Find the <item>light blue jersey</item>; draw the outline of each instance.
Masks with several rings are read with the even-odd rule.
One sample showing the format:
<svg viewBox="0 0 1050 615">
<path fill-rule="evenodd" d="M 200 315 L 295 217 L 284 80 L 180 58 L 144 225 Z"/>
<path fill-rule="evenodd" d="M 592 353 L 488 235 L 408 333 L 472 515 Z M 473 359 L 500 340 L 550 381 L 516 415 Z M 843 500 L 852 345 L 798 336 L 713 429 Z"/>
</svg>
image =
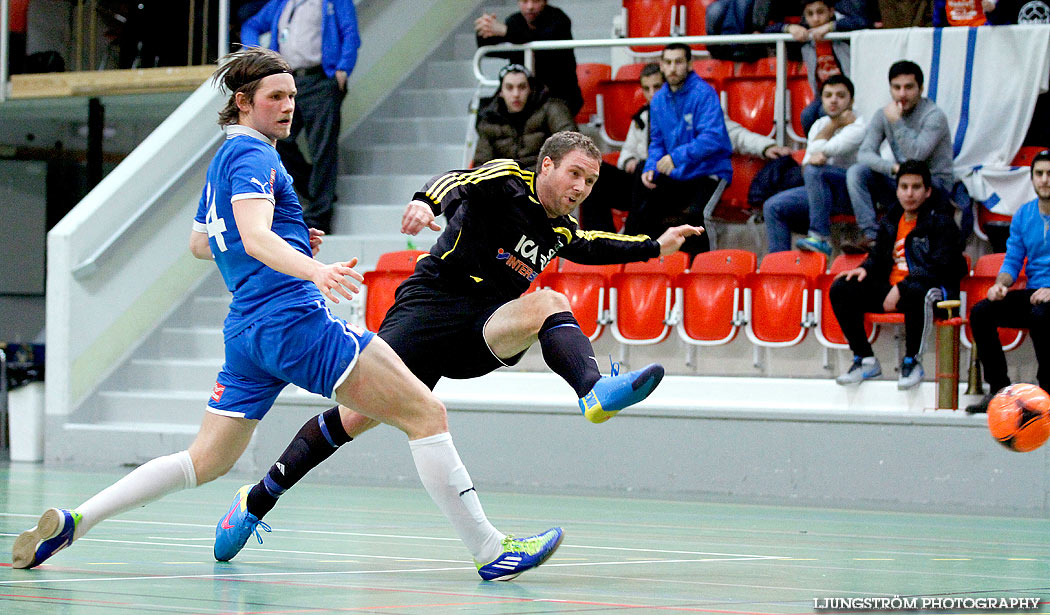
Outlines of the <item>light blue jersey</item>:
<svg viewBox="0 0 1050 615">
<path fill-rule="evenodd" d="M 224 328 L 224 338 L 230 339 L 260 317 L 289 306 L 323 301 L 323 297 L 313 283 L 273 270 L 246 253 L 233 213 L 232 202 L 246 199 L 265 199 L 274 204 L 272 230 L 294 248 L 312 258 L 308 229 L 303 220 L 302 209 L 293 187 L 293 180 L 283 166 L 276 150 L 268 138 L 254 129 L 241 125 L 231 125 L 226 128 L 226 140 L 216 154 L 207 171 L 207 180 L 194 221 L 194 230 L 207 234 L 215 261 L 233 298 Z"/>
</svg>

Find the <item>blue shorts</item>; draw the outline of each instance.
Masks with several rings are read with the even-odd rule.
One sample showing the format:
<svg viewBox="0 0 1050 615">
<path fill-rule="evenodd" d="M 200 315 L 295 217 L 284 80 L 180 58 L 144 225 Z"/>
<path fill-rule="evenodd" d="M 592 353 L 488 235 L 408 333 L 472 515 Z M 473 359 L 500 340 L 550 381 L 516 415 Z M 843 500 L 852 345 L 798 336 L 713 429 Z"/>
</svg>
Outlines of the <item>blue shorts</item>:
<svg viewBox="0 0 1050 615">
<path fill-rule="evenodd" d="M 375 335 L 332 315 L 322 300 L 283 309 L 263 317 L 241 332 L 225 341 L 225 360 L 208 403 L 208 411 L 225 416 L 261 419 L 269 410 L 281 390 L 289 383 L 325 397 L 334 397 L 335 389 L 347 378 L 361 352 Z"/>
</svg>

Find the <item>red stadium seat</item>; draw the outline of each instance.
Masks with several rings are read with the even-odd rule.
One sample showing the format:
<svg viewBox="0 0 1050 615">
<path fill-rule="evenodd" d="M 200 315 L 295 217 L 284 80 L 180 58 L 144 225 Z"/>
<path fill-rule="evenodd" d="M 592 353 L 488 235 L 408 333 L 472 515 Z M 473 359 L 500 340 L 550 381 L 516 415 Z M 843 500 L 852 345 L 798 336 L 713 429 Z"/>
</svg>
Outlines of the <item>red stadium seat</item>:
<svg viewBox="0 0 1050 615">
<path fill-rule="evenodd" d="M 628 38 L 673 36 L 675 29 L 675 20 L 677 16 L 677 0 L 623 0 L 622 6 L 626 14 L 626 32 Z M 641 45 L 629 47 L 633 51 L 639 53 L 651 53 L 661 51 L 664 45 Z"/>
<path fill-rule="evenodd" d="M 803 76 L 788 77 L 787 83 L 789 107 L 791 122 L 790 126 L 793 133 L 792 137 L 797 141 L 804 142 L 808 136 L 802 126 L 802 112 L 815 98 L 807 78 Z"/>
<path fill-rule="evenodd" d="M 745 291 L 745 332 L 755 346 L 782 347 L 797 345 L 805 338 L 807 328 L 814 326 L 810 310 L 810 290 L 815 284 L 817 278 L 826 268 L 826 258 L 824 254 L 798 251 L 786 251 L 768 254 L 763 260 L 757 273 L 749 275 Z"/>
<path fill-rule="evenodd" d="M 714 0 L 680 0 L 680 6 L 682 11 L 684 11 L 684 23 L 685 21 L 684 34 L 687 36 L 701 36 L 706 35 L 706 12 L 709 5 L 713 4 Z M 690 47 L 695 50 L 703 50 L 705 46 L 701 44 L 695 44 Z"/>
<path fill-rule="evenodd" d="M 394 294 L 398 286 L 408 277 L 412 274 L 419 256 L 427 253 L 419 250 L 405 250 L 381 255 L 374 270 L 364 273 L 364 284 L 366 288 L 365 305 L 365 327 L 372 332 L 378 330 L 387 312 L 394 302 Z"/>
<path fill-rule="evenodd" d="M 693 60 L 693 71 L 719 92 L 723 91 L 724 85 L 724 80 L 733 75 L 733 63 L 729 61 L 707 58 Z"/>
<path fill-rule="evenodd" d="M 612 145 L 622 144 L 627 135 L 632 116 L 645 104 L 645 97 L 637 80 L 628 81 L 624 80 L 604 80 L 597 85 L 598 106 L 602 120 L 603 140 Z"/>
<path fill-rule="evenodd" d="M 756 76 L 775 77 L 776 73 L 776 57 L 768 57 L 752 62 L 748 62 L 740 63 L 737 68 L 736 75 L 741 76 Z"/>
<path fill-rule="evenodd" d="M 610 279 L 610 306 L 612 335 L 621 343 L 631 345 L 643 345 L 659 343 L 667 337 L 671 329 L 670 320 L 673 304 L 673 282 L 676 276 L 685 271 L 689 264 L 689 256 L 681 251 L 668 256 L 655 258 L 644 262 L 625 264 L 623 272 L 613 274 Z"/>
<path fill-rule="evenodd" d="M 999 253 L 985 255 L 979 258 L 976 264 L 972 275 L 961 281 L 962 301 L 960 312 L 966 314 L 967 321 L 961 332 L 961 343 L 968 348 L 972 348 L 973 334 L 969 320 L 972 309 L 975 304 L 986 297 L 989 288 L 993 285 L 1004 260 L 1005 254 Z M 1025 337 L 1025 329 L 999 328 L 999 336 L 1001 345 L 1006 352 L 1018 347 L 1023 341 Z M 1021 289 L 1025 287 L 1026 280 L 1023 269 L 1010 290 Z"/>
<path fill-rule="evenodd" d="M 765 164 L 764 160 L 750 156 L 731 154 L 731 161 L 733 168 L 733 180 L 724 191 L 712 217 L 722 220 L 733 222 L 741 222 L 750 219 L 754 213 L 747 199 L 748 191 L 752 180 L 758 172 Z"/>
<path fill-rule="evenodd" d="M 838 349 L 848 348 L 848 344 L 834 313 L 831 304 L 828 291 L 837 274 L 857 267 L 865 260 L 866 255 L 862 254 L 852 255 L 844 254 L 837 257 L 833 262 L 829 273 L 818 276 L 816 287 L 814 291 L 814 314 L 816 325 L 814 332 L 820 344 L 827 348 Z M 873 340 L 875 333 L 874 325 L 865 327 L 869 340 Z"/>
<path fill-rule="evenodd" d="M 575 119 L 578 124 L 587 124 L 598 112 L 597 101 L 598 85 L 601 81 L 611 79 L 611 68 L 608 64 L 596 63 L 578 63 L 576 71 L 584 102 Z"/>
<path fill-rule="evenodd" d="M 562 293 L 567 297 L 582 331 L 593 341 L 601 335 L 604 325 L 608 323 L 606 298 L 609 276 L 622 270 L 623 265 L 582 265 L 562 259 L 560 271 L 552 271 L 543 274 L 543 286 Z"/>
<path fill-rule="evenodd" d="M 615 73 L 615 80 L 633 81 L 638 82 L 640 79 L 642 70 L 643 70 L 647 63 L 645 62 L 636 62 L 638 63 L 627 64 L 620 66 Z"/>
<path fill-rule="evenodd" d="M 1041 151 L 1046 150 L 1046 147 L 1038 146 L 1022 146 L 1017 153 L 1011 163 L 1012 166 L 1031 166 L 1033 158 Z"/>
<path fill-rule="evenodd" d="M 727 77 L 724 82 L 728 116 L 753 132 L 763 135 L 772 135 L 774 131 L 774 116 L 776 93 L 776 85 L 775 78 L 768 76 Z"/>
<path fill-rule="evenodd" d="M 676 293 L 677 331 L 680 338 L 690 345 L 718 345 L 727 344 L 733 340 L 743 324 L 743 289 L 746 276 L 754 272 L 756 265 L 756 255 L 749 251 L 732 249 L 707 252 L 696 255 L 689 272 L 678 275 L 675 281 Z"/>
</svg>

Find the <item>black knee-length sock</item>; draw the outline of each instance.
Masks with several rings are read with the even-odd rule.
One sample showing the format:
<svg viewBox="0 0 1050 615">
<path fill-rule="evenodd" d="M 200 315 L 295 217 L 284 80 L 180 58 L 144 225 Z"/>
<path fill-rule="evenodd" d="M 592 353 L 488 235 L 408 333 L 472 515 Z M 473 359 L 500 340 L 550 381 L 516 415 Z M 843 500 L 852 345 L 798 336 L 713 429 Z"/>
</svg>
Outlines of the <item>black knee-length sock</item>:
<svg viewBox="0 0 1050 615">
<path fill-rule="evenodd" d="M 250 490 L 247 500 L 247 510 L 261 520 L 274 507 L 280 495 L 295 484 L 312 469 L 329 457 L 343 444 L 352 440 L 343 427 L 340 419 L 338 405 L 310 419 L 305 423 L 279 458 L 260 482 Z"/>
<path fill-rule="evenodd" d="M 583 333 L 571 311 L 554 313 L 546 319 L 540 329 L 538 336 L 544 360 L 550 368 L 572 386 L 578 397 L 583 397 L 591 390 L 601 377 L 590 340 Z"/>
</svg>

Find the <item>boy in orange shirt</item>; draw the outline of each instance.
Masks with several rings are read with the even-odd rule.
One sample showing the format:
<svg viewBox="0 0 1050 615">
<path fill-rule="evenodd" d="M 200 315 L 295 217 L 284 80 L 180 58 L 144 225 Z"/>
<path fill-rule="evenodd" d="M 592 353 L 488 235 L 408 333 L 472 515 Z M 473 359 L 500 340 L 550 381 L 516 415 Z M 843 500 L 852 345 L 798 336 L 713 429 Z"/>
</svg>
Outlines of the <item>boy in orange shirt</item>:
<svg viewBox="0 0 1050 615">
<path fill-rule="evenodd" d="M 959 231 L 952 218 L 932 199 L 932 180 L 928 165 L 921 161 L 910 160 L 902 163 L 896 176 L 898 205 L 890 210 L 880 226 L 874 248 L 859 267 L 839 274 L 828 292 L 833 310 L 854 355 L 851 367 L 835 380 L 840 385 L 856 384 L 881 375 L 881 367 L 867 338 L 864 326 L 864 313 L 900 312 L 905 315 L 905 356 L 900 367 L 898 390 L 914 388 L 924 377 L 921 358 L 928 328 L 933 320 L 926 315 L 938 300 L 958 297 L 960 280 L 967 270 L 959 248 Z"/>
</svg>

